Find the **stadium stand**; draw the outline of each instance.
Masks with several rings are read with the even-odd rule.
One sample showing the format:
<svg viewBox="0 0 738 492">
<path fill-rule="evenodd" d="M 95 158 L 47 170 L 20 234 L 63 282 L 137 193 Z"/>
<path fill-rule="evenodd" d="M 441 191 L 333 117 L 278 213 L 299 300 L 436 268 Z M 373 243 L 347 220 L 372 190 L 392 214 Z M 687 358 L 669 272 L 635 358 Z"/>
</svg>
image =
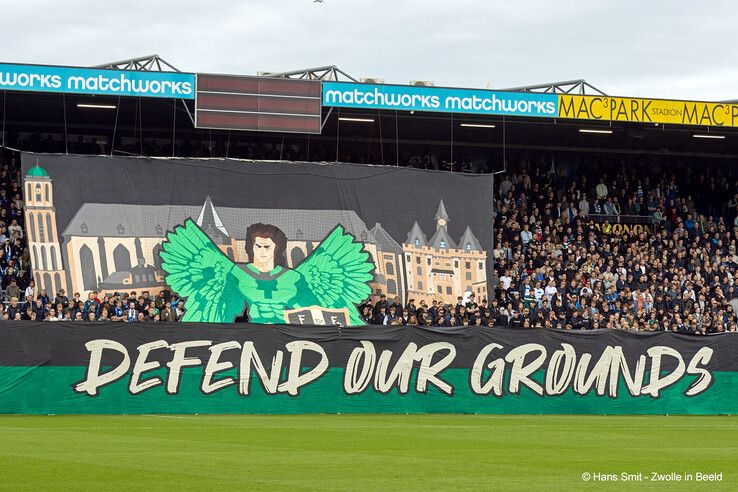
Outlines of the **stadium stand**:
<svg viewBox="0 0 738 492">
<path fill-rule="evenodd" d="M 509 171 L 501 181 L 497 201 L 495 265 L 501 279 L 492 306 L 492 317 L 501 325 L 584 329 L 601 328 L 644 330 L 663 330 L 700 334 L 735 330 L 738 293 L 734 280 L 738 259 L 736 255 L 736 234 L 738 230 L 736 183 L 730 181 L 726 168 L 718 166 L 686 166 L 666 160 L 655 159 L 648 163 L 600 162 L 596 168 L 584 162 L 569 166 L 520 166 Z M 651 225 L 636 234 L 611 234 L 624 215 Z"/>
<path fill-rule="evenodd" d="M 737 330 L 738 292 L 734 279 L 738 260 L 735 241 L 738 234 L 738 184 L 720 163 L 700 164 L 682 159 L 605 157 L 601 155 L 551 155 L 512 156 L 496 185 L 494 228 L 496 236 L 495 263 L 496 290 L 492 299 L 478 299 L 459 291 L 456 305 L 444 305 L 433 299 L 410 300 L 407 305 L 383 297 L 359 307 L 366 324 L 410 324 L 443 326 L 488 325 L 525 328 L 661 330 L 698 334 Z M 5 149 L 2 154 L 2 188 L 0 192 L 0 239 L 6 243 L 2 261 L 6 319 L 107 320 L 130 322 L 177 321 L 185 311 L 179 298 L 166 292 L 152 300 L 147 293 L 94 293 L 86 300 L 60 292 L 52 300 L 46 292 L 36 292 L 31 278 L 28 252 L 23 239 L 23 205 L 18 156 Z M 489 172 L 489 167 L 461 158 L 459 164 L 449 164 L 430 151 L 418 149 L 402 156 L 405 165 L 465 172 Z M 244 156 L 263 159 L 296 158 L 303 154 L 302 148 L 255 144 L 242 149 Z M 60 150 L 53 137 L 37 135 L 19 143 L 22 148 L 45 151 Z M 98 153 L 104 150 L 97 143 L 79 139 L 71 144 L 74 153 Z M 186 155 L 209 155 L 205 148 L 191 148 Z M 156 142 L 151 142 L 146 150 L 156 155 Z M 353 155 L 354 160 L 364 162 L 372 156 Z"/>
<path fill-rule="evenodd" d="M 20 163 L 17 155 L 5 149 L 0 149 L 0 245 L 2 245 L 2 258 L 0 264 L 2 271 L 2 287 L 7 309 L 3 309 L 3 315 L 5 319 L 16 319 L 22 317 L 26 306 L 30 307 L 28 295 L 33 302 L 41 293 L 36 294 L 30 275 L 31 264 L 23 230 L 24 218 L 24 205 L 22 194 L 20 171 Z M 22 308 L 17 305 L 20 301 Z"/>
</svg>

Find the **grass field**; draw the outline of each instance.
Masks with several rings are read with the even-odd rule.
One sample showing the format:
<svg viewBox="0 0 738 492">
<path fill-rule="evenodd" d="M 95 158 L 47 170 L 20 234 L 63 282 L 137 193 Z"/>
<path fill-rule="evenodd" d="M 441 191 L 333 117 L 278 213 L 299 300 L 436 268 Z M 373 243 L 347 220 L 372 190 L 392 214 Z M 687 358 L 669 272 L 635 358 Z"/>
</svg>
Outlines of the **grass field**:
<svg viewBox="0 0 738 492">
<path fill-rule="evenodd" d="M 309 415 L 304 416 L 171 416 L 0 416 L 0 489 L 15 490 L 236 490 L 440 490 L 521 489 L 548 490 L 640 488 L 668 490 L 738 490 L 738 417 L 624 416 Z M 722 483 L 653 483 L 650 472 L 671 473 L 723 472 Z M 583 481 L 583 473 L 618 474 L 618 482 Z M 622 473 L 643 473 L 643 481 L 622 482 Z"/>
</svg>

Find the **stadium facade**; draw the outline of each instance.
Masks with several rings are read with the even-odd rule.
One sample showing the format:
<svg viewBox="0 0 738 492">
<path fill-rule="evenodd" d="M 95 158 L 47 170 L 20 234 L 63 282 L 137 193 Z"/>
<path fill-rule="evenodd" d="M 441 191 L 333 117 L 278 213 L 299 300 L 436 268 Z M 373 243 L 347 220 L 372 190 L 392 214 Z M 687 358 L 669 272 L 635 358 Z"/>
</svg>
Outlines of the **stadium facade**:
<svg viewBox="0 0 738 492">
<path fill-rule="evenodd" d="M 506 156 L 533 150 L 543 153 L 597 151 L 724 158 L 738 154 L 733 137 L 738 121 L 738 107 L 735 103 L 619 97 L 608 95 L 582 80 L 498 90 L 435 87 L 431 82 L 414 81 L 412 85 L 385 85 L 381 79 L 366 79 L 362 83 L 334 66 L 255 76 L 182 73 L 156 55 L 89 68 L 0 63 L 1 145 L 13 148 L 67 153 L 254 158 L 277 160 L 344 161 L 405 166 L 414 154 L 428 148 L 440 157 L 429 166 L 442 169 L 470 160 L 475 171 L 492 172 L 503 169 Z"/>
<path fill-rule="evenodd" d="M 182 330 L 176 325 L 153 331 L 144 325 L 100 324 L 59 329 L 48 325 L 11 326 L 0 353 L 5 399 L 1 412 L 30 413 L 289 413 L 310 412 L 639 413 L 735 413 L 736 373 L 735 332 L 694 339 L 671 333 L 633 333 L 599 329 L 585 335 L 576 331 L 457 327 L 447 332 L 413 327 L 360 327 L 354 330 L 251 326 L 237 332 L 228 324 Z M 610 97 L 583 81 L 497 91 L 436 87 L 429 83 L 390 85 L 377 80 L 358 82 L 335 67 L 257 76 L 181 73 L 156 56 L 90 68 L 0 64 L 2 100 L 2 145 L 19 150 L 79 154 L 184 156 L 294 161 L 346 161 L 489 173 L 504 170 L 508 156 L 521 152 L 550 159 L 563 153 L 673 156 L 680 159 L 727 160 L 737 158 L 738 105 L 729 103 Z M 26 219 L 36 279 L 43 288 L 58 290 L 62 285 L 74 290 L 144 288 L 156 291 L 164 280 L 157 262 L 166 231 L 190 216 L 215 246 L 215 257 L 236 263 L 245 261 L 244 227 L 230 217 L 244 211 L 209 198 L 184 208 L 166 207 L 166 222 L 154 204 L 110 200 L 102 204 L 88 200 L 61 221 L 63 196 L 53 185 L 59 174 L 49 173 L 40 164 L 28 169 L 30 154 L 24 154 Z M 348 234 L 361 240 L 376 267 L 365 282 L 378 291 L 434 296 L 448 303 L 465 288 L 484 296 L 492 260 L 478 240 L 485 231 L 469 226 L 452 235 L 450 227 L 485 214 L 471 206 L 463 214 L 447 213 L 452 204 L 433 197 L 433 229 L 411 222 L 405 241 L 387 233 L 385 221 L 344 220 L 353 209 L 336 207 Z M 285 233 L 288 266 L 293 267 L 320 247 L 328 229 L 297 228 L 257 209 L 248 214 L 276 226 Z M 301 374 L 303 352 L 313 352 L 313 367 Z M 130 224 L 108 218 L 138 214 L 147 219 Z M 140 376 L 167 365 L 166 378 Z M 95 179 L 87 178 L 83 192 L 92 194 Z M 310 208 L 299 222 L 311 222 L 316 209 Z M 151 160 L 127 159 L 130 168 Z M 367 267 L 360 254 L 351 267 Z M 101 187 L 109 198 L 115 182 Z M 44 156 L 62 159 L 73 165 L 71 156 Z M 270 372 L 261 361 L 273 360 Z M 455 188 L 454 199 L 466 198 Z"/>
<path fill-rule="evenodd" d="M 560 152 L 594 152 L 654 154 L 722 160 L 738 156 L 733 130 L 738 124 L 738 103 L 611 97 L 583 80 L 499 90 L 435 87 L 431 81 L 395 86 L 374 78 L 361 83 L 335 66 L 255 76 L 182 73 L 156 55 L 89 68 L 0 63 L 0 90 L 2 94 L 2 145 L 23 150 L 120 155 L 132 154 L 177 156 L 265 158 L 271 160 L 339 161 L 420 166 L 425 168 L 485 172 L 503 171 L 509 156 L 523 151 L 542 155 Z M 107 223 L 98 228 L 101 204 L 86 204 L 65 231 L 56 231 L 52 179 L 42 173 L 26 176 L 27 218 L 36 283 L 54 293 L 63 287 L 72 292 L 92 289 L 161 288 L 163 281 L 156 254 L 170 223 L 152 224 L 144 239 L 119 237 L 127 225 Z M 458 291 L 467 290 L 485 296 L 486 261 L 472 230 L 465 231 L 462 238 L 448 238 L 442 202 L 430 240 L 416 223 L 403 244 L 394 241 L 379 224 L 371 227 L 357 219 L 356 234 L 370 246 L 372 257 L 378 259 L 373 290 L 403 297 L 425 295 L 430 284 L 438 297 L 450 302 Z M 230 209 L 216 209 L 208 199 L 197 216 L 211 219 L 210 233 L 234 261 L 245 261 L 236 225 L 224 226 L 220 217 Z M 325 234 L 299 230 L 290 237 L 290 265 L 308 255 Z M 86 260 L 95 268 L 71 268 L 77 273 L 66 279 L 64 264 Z M 432 158 L 418 158 L 429 148 Z M 618 226 L 649 228 L 647 224 Z"/>
</svg>

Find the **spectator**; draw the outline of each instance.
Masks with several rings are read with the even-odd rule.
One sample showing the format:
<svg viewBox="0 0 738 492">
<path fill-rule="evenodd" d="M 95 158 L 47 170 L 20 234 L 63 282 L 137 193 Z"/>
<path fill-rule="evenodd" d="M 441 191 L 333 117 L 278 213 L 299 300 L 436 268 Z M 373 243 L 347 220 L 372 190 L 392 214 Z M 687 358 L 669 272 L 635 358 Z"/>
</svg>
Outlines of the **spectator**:
<svg viewBox="0 0 738 492">
<path fill-rule="evenodd" d="M 31 299 L 35 299 L 36 295 L 35 283 L 32 279 L 30 281 L 26 289 L 25 288 L 24 296 L 27 300 L 29 298 Z"/>
<path fill-rule="evenodd" d="M 172 309 L 171 305 L 167 302 L 165 302 L 162 309 L 159 314 L 161 321 L 166 322 L 176 322 L 178 319 L 175 310 Z"/>
<path fill-rule="evenodd" d="M 125 321 L 130 322 L 134 322 L 138 320 L 138 316 L 139 312 L 136 308 L 136 304 L 135 302 L 131 302 L 130 301 L 129 306 L 124 315 L 125 319 Z"/>
<path fill-rule="evenodd" d="M 24 309 L 18 302 L 18 298 L 14 296 L 15 297 L 11 297 L 10 303 L 7 309 L 8 316 L 12 320 L 16 319 L 23 313 Z"/>
<path fill-rule="evenodd" d="M 586 194 L 582 194 L 580 200 L 578 204 L 579 216 L 586 219 L 589 215 L 590 205 L 587 199 Z"/>
<path fill-rule="evenodd" d="M 156 309 L 161 313 L 165 308 L 165 306 L 169 306 L 171 310 L 171 306 L 168 300 L 166 291 L 162 290 L 157 296 L 154 302 Z"/>
<path fill-rule="evenodd" d="M 121 301 L 116 295 L 116 300 L 114 304 L 110 313 L 110 321 L 126 321 L 126 314 Z"/>
<path fill-rule="evenodd" d="M 601 178 L 598 185 L 596 187 L 596 196 L 598 200 L 603 200 L 607 197 L 608 193 L 608 189 L 606 185 L 604 183 L 604 178 Z"/>
<path fill-rule="evenodd" d="M 179 300 L 176 306 L 175 312 L 177 319 L 177 320 L 181 320 L 184 315 L 186 311 L 184 305 L 184 301 Z"/>
<path fill-rule="evenodd" d="M 17 280 L 14 276 L 10 279 L 10 283 L 6 289 L 5 293 L 6 297 L 10 299 L 15 298 L 17 302 L 17 300 L 21 294 L 20 289 L 17 284 Z"/>
<path fill-rule="evenodd" d="M 60 289 L 57 294 L 55 298 L 55 304 L 60 304 L 64 306 L 66 306 L 69 302 L 65 289 Z"/>
<path fill-rule="evenodd" d="M 11 224 L 8 228 L 7 227 L 9 233 L 13 236 L 20 238 L 23 238 L 23 232 L 21 227 L 18 223 L 17 219 L 12 219 Z"/>
<path fill-rule="evenodd" d="M 375 305 L 375 310 L 376 312 L 374 316 L 374 324 L 379 325 L 383 325 L 387 319 L 387 309 L 385 305 L 381 305 L 380 306 L 378 302 L 379 308 L 377 312 Z"/>
</svg>

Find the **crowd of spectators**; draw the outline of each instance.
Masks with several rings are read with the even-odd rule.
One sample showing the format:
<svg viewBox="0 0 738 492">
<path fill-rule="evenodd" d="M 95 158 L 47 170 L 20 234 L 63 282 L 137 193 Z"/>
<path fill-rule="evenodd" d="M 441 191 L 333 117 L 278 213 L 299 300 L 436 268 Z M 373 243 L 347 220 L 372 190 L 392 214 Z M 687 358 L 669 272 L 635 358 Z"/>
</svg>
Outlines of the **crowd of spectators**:
<svg viewBox="0 0 738 492">
<path fill-rule="evenodd" d="M 164 290 L 152 298 L 146 290 L 139 295 L 134 291 L 130 293 L 121 293 L 103 294 L 96 291 L 90 293 L 84 301 L 77 292 L 70 299 L 64 290 L 60 290 L 54 298 L 50 297 L 45 289 L 37 290 L 32 281 L 23 294 L 26 302 L 20 302 L 18 295 L 13 295 L 3 314 L 5 320 L 58 321 L 101 321 L 124 322 L 175 322 L 180 320 L 185 312 L 184 301 Z"/>
<path fill-rule="evenodd" d="M 457 326 L 476 325 L 527 328 L 644 330 L 704 334 L 738 330 L 738 288 L 734 279 L 738 268 L 738 177 L 727 164 L 699 164 L 660 159 L 630 161 L 593 156 L 556 164 L 554 159 L 526 160 L 508 166 L 495 188 L 495 234 L 494 265 L 496 284 L 491 298 L 478 300 L 468 292 L 454 304 L 411 299 L 406 304 L 381 296 L 377 302 L 359 306 L 362 319 L 366 324 Z M 612 227 L 624 221 L 638 227 Z"/>
<path fill-rule="evenodd" d="M 20 162 L 17 155 L 5 149 L 0 149 L 0 268 L 1 274 L 0 283 L 7 296 L 7 292 L 19 294 L 26 289 L 31 277 L 31 261 L 24 234 L 24 202 L 22 196 Z"/>
<path fill-rule="evenodd" d="M 496 182 L 494 271 L 496 284 L 488 301 L 462 292 L 456 304 L 446 304 L 430 298 L 401 304 L 399 297 L 391 301 L 382 296 L 377 302 L 358 306 L 362 318 L 367 324 L 407 324 L 446 326 L 483 325 L 527 328 L 661 330 L 700 334 L 737 330 L 738 288 L 734 281 L 738 264 L 738 181 L 728 165 L 686 165 L 673 161 L 629 162 L 598 157 L 595 163 L 585 158 L 555 164 L 554 159 L 525 160 L 510 164 Z M 178 321 L 184 312 L 183 301 L 166 292 L 152 300 L 148 294 L 91 293 L 88 300 L 58 292 L 54 299 L 36 288 L 30 276 L 31 265 L 23 231 L 23 206 L 19 157 L 3 149 L 0 153 L 0 233 L 2 281 L 5 297 L 4 319 L 51 320 Z M 608 226 L 626 216 L 638 216 L 643 226 L 638 234 Z"/>
<path fill-rule="evenodd" d="M 728 165 L 677 166 L 654 161 L 637 165 L 628 165 L 624 162 L 597 165 L 559 166 L 526 164 L 511 170 L 501 179 L 496 203 L 494 260 L 499 282 L 493 302 L 503 315 L 499 325 L 583 329 L 663 330 L 699 334 L 736 330 L 738 301 L 736 240 L 738 236 L 738 191 L 736 176 Z M 650 227 L 638 234 L 614 234 L 615 228 L 603 227 L 602 220 L 616 221 L 620 214 L 649 216 Z M 596 223 L 591 215 L 600 214 Z"/>
<path fill-rule="evenodd" d="M 500 313 L 494 300 L 490 306 L 485 298 L 478 303 L 475 294 L 471 293 L 466 296 L 458 296 L 457 303 L 453 305 L 433 300 L 428 304 L 425 299 L 418 302 L 414 299 L 409 299 L 407 304 L 403 306 L 399 297 L 395 297 L 390 302 L 384 294 L 379 295 L 379 299 L 376 303 L 367 302 L 359 306 L 360 317 L 366 325 L 404 325 L 448 327 L 457 326 L 498 326 L 497 317 Z"/>
<path fill-rule="evenodd" d="M 738 330 L 738 290 L 734 277 L 738 268 L 738 179 L 727 165 L 680 166 L 681 163 L 608 161 L 593 163 L 586 160 L 560 165 L 547 161 L 521 163 L 509 167 L 496 188 L 494 265 L 497 284 L 490 299 L 475 300 L 473 294 L 459 297 L 455 305 L 411 299 L 404 307 L 397 298 L 390 302 L 383 296 L 375 303 L 360 306 L 362 318 L 368 324 L 401 324 L 447 326 L 484 325 L 522 328 L 607 329 L 680 332 L 698 335 Z M 632 229 L 612 227 L 627 215 L 642 227 Z"/>
</svg>

